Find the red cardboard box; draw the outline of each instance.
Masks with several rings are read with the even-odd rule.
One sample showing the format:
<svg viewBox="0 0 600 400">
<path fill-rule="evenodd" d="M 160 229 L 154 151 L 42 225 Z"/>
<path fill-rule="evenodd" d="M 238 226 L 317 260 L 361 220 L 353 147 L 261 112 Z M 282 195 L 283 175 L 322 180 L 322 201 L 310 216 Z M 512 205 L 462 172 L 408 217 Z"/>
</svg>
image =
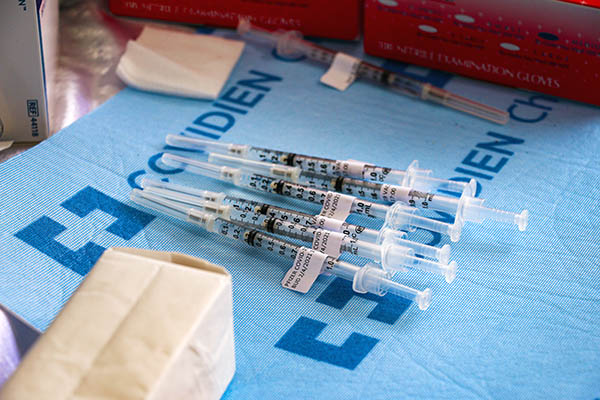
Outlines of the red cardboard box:
<svg viewBox="0 0 600 400">
<path fill-rule="evenodd" d="M 591 0 L 582 5 L 574 1 L 540 0 L 366 0 L 365 7 L 364 45 L 367 53 L 452 72 L 498 83 L 537 91 L 590 103 L 600 105 L 600 9 L 590 5 Z"/>
<path fill-rule="evenodd" d="M 278 28 L 289 30 L 299 30 L 305 35 L 351 40 L 357 39 L 360 33 L 362 10 L 362 0 L 338 0 L 330 1 L 308 0 L 110 0 L 109 5 L 111 12 L 120 15 L 174 21 L 195 24 L 203 24 L 230 27 L 237 27 L 240 17 L 248 18 L 254 23 L 260 26 L 273 29 Z"/>
</svg>

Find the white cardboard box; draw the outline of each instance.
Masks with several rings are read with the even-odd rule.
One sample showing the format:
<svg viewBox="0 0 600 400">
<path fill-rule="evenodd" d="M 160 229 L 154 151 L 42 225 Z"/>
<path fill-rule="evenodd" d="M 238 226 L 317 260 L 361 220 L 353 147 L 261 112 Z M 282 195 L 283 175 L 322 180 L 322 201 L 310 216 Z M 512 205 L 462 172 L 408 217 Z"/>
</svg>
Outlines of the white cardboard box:
<svg viewBox="0 0 600 400">
<path fill-rule="evenodd" d="M 234 375 L 235 366 L 231 289 L 231 277 L 225 269 L 196 258 L 175 253 L 133 249 L 112 248 L 105 252 L 53 323 L 29 351 L 19 367 L 3 387 L 0 396 L 1 400 L 21 400 L 25 399 L 48 400 L 116 399 L 125 400 L 219 399 Z"/>
<path fill-rule="evenodd" d="M 47 138 L 49 134 L 48 100 L 51 96 L 57 53 L 58 19 L 58 0 L 1 0 L 0 5 L 0 140 L 13 140 L 19 142 L 36 142 Z"/>
</svg>

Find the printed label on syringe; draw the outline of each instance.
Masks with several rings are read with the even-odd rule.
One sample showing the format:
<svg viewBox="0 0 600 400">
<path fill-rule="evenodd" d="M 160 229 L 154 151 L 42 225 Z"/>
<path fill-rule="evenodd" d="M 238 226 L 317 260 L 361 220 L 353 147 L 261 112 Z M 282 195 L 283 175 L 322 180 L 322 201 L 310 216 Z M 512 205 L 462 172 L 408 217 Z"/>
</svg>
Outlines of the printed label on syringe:
<svg viewBox="0 0 600 400">
<path fill-rule="evenodd" d="M 353 239 L 356 240 L 365 229 L 366 228 L 362 226 L 352 225 L 347 223 L 347 222 L 325 217 L 321 216 L 315 216 L 311 222 L 310 225 L 314 227 L 323 229 L 335 232 L 339 232 L 343 234 L 348 236 Z"/>
<path fill-rule="evenodd" d="M 431 203 L 433 200 L 435 195 L 430 193 L 417 191 L 404 187 L 395 185 L 383 184 L 380 191 L 381 199 L 383 201 L 392 203 L 398 201 L 399 201 L 413 207 L 425 209 L 430 208 Z"/>
<path fill-rule="evenodd" d="M 409 198 L 409 194 L 412 190 L 410 188 L 394 185 L 386 184 L 382 184 L 380 191 L 380 197 L 382 201 L 389 202 L 394 203 L 392 202 L 400 201 L 408 204 Z"/>
<path fill-rule="evenodd" d="M 338 257 L 341 253 L 341 246 L 345 235 L 341 233 L 317 229 L 314 234 L 312 245 L 313 249 L 320 252 L 334 257 Z"/>
<path fill-rule="evenodd" d="M 339 175 L 344 176 L 361 179 L 363 176 L 363 170 L 367 164 L 363 162 L 354 160 L 346 160 L 342 161 L 338 160 L 336 163 L 336 168 L 338 171 Z"/>
<path fill-rule="evenodd" d="M 314 217 L 314 225 L 315 227 L 335 232 L 341 232 L 345 223 L 342 221 L 336 219 L 325 217 L 320 215 Z"/>
<path fill-rule="evenodd" d="M 343 221 L 349 216 L 351 211 L 353 202 L 355 198 L 353 196 L 349 196 L 339 193 L 332 192 L 328 192 L 324 200 L 322 209 L 319 215 Z"/>
<path fill-rule="evenodd" d="M 414 190 L 410 190 L 406 203 L 410 206 L 418 208 L 426 209 L 431 208 L 431 204 L 434 199 L 435 195 L 430 193 L 422 192 Z M 435 209 L 437 207 L 432 207 Z"/>
<path fill-rule="evenodd" d="M 392 170 L 389 168 L 385 168 L 372 165 L 365 165 L 362 174 L 362 179 L 370 181 L 379 182 L 385 182 L 388 176 Z"/>
<path fill-rule="evenodd" d="M 328 257 L 327 255 L 305 247 L 301 247 L 298 252 L 293 265 L 287 272 L 281 283 L 283 287 L 303 293 L 306 293 L 310 288 L 321 272 L 321 269 Z"/>
<path fill-rule="evenodd" d="M 338 52 L 335 57 L 328 71 L 321 77 L 320 81 L 325 84 L 341 91 L 345 90 L 353 83 L 356 78 L 359 67 L 361 63 L 361 60 L 344 53 Z"/>
</svg>

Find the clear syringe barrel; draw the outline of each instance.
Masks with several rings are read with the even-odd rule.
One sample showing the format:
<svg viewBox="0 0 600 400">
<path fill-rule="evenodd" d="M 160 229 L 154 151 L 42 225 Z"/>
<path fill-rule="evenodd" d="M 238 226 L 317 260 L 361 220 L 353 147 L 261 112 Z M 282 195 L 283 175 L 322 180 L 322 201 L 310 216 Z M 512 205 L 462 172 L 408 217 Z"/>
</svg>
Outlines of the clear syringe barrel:
<svg viewBox="0 0 600 400">
<path fill-rule="evenodd" d="M 267 182 L 271 193 L 274 193 L 289 197 L 307 201 L 323 205 L 328 192 L 317 188 L 312 188 L 304 185 L 268 177 L 262 176 L 253 176 L 260 179 L 263 184 Z M 384 219 L 389 209 L 388 205 L 376 203 L 361 199 L 354 198 L 351 208 L 351 212 L 355 214 L 364 215 L 374 218 Z"/>
<path fill-rule="evenodd" d="M 416 215 L 417 209 L 398 202 L 391 206 L 385 219 L 384 228 L 388 228 L 394 230 L 413 230 L 419 228 L 448 235 L 453 242 L 457 242 L 460 238 L 462 230 L 462 220 L 457 220 L 452 224 L 447 223 L 428 218 L 426 218 Z"/>
<path fill-rule="evenodd" d="M 276 47 L 279 54 L 284 55 L 297 55 L 302 54 L 315 61 L 329 65 L 333 62 L 336 52 L 333 50 L 328 49 L 302 39 L 302 34 L 297 31 L 271 31 L 252 24 L 249 20 L 240 20 L 237 29 L 238 34 L 247 39 Z"/>
<path fill-rule="evenodd" d="M 430 192 L 426 192 L 412 188 L 412 187 L 361 181 L 353 178 L 339 177 L 331 181 L 332 186 L 332 190 L 360 197 L 391 203 L 395 203 L 400 202 L 409 206 L 420 209 L 429 209 L 448 213 L 456 216 L 461 210 L 461 199 L 471 198 L 470 203 L 480 205 L 482 204 L 484 200 L 470 197 L 472 186 L 465 191 L 460 199 L 456 197 L 442 195 Z M 316 176 L 308 185 L 323 185 L 322 178 Z M 419 224 L 414 226 L 421 227 Z"/>
<path fill-rule="evenodd" d="M 405 229 L 414 231 L 416 228 L 420 228 L 448 235 L 454 243 L 459 240 L 462 229 L 462 220 L 460 217 L 455 224 L 450 224 L 416 215 L 416 210 L 402 205 L 403 204 L 399 202 L 391 206 L 385 206 L 385 215 L 379 218 L 386 220 L 386 227 L 395 230 Z M 305 200 L 317 202 L 317 198 L 321 200 L 325 198 L 326 192 L 316 189 L 299 191 L 295 193 L 296 184 L 286 183 L 284 188 L 297 199 L 300 194 Z M 442 202 L 438 203 L 446 207 L 442 211 L 447 210 L 453 214 L 460 205 L 467 204 L 459 199 L 445 196 L 437 196 L 436 200 L 441 198 Z M 272 192 L 274 179 L 262 178 L 256 178 L 250 181 L 251 187 L 255 188 L 259 187 L 266 191 Z M 423 204 L 425 200 L 430 199 L 432 195 L 419 193 L 410 199 L 418 198 L 422 201 L 414 201 L 410 204 L 415 207 L 420 205 L 420 208 L 426 208 Z M 197 196 L 202 196 L 209 199 L 216 197 L 214 194 L 206 195 L 200 190 L 182 187 L 180 191 L 187 192 Z M 371 242 L 375 233 L 368 230 L 363 230 L 363 237 L 356 236 L 357 239 Z M 173 187 L 173 184 L 157 181 L 146 183 L 146 181 L 142 181 L 142 186 L 146 187 L 151 184 L 162 187 L 169 186 Z M 276 184 L 275 189 L 282 189 L 282 184 Z M 357 231 L 356 229 L 349 228 L 348 232 Z M 357 208 L 362 211 L 364 207 Z M 177 164 L 181 167 L 184 164 Z M 280 214 L 285 216 L 285 212 Z"/>
<path fill-rule="evenodd" d="M 440 248 L 416 242 L 406 239 L 406 233 L 404 232 L 389 228 L 388 226 L 384 226 L 380 231 L 373 231 L 378 234 L 378 236 L 375 243 L 382 245 L 389 243 L 395 243 L 396 245 L 411 248 L 417 254 L 437 260 L 443 264 L 448 264 L 450 260 L 451 247 L 447 243 Z"/>
<path fill-rule="evenodd" d="M 238 186 L 245 187 L 256 190 L 267 192 L 311 202 L 319 204 L 323 204 L 327 195 L 326 191 L 287 181 L 276 178 L 258 174 L 246 173 L 239 169 L 216 165 L 187 158 L 168 153 L 165 153 L 161 158 L 162 162 L 172 167 L 181 168 L 189 172 L 233 183 Z M 352 213 L 360 214 L 375 218 L 384 219 L 389 207 L 385 205 L 371 202 L 366 200 L 354 199 L 351 209 Z"/>
<path fill-rule="evenodd" d="M 252 24 L 248 21 L 240 21 L 238 28 L 238 32 L 241 36 L 254 41 L 264 43 L 276 47 L 279 54 L 286 55 L 294 55 L 301 54 L 312 60 L 326 65 L 330 65 L 338 52 L 304 40 L 299 32 L 289 31 L 285 32 L 271 31 Z M 357 71 L 358 76 L 387 86 L 391 86 L 405 94 L 415 97 L 421 97 L 424 84 L 413 78 L 395 74 L 373 64 L 361 61 Z"/>
<path fill-rule="evenodd" d="M 242 198 L 227 196 L 223 193 L 202 190 L 174 183 L 144 178 L 140 183 L 145 192 L 153 193 L 168 199 L 186 203 L 198 207 L 210 207 L 209 212 L 225 216 L 233 215 L 235 219 L 245 223 L 249 219 L 254 223 L 263 223 L 268 218 L 275 218 L 282 221 L 319 229 L 323 229 L 341 233 L 355 240 L 382 245 L 384 241 L 391 241 L 399 245 L 413 249 L 415 253 L 438 260 L 445 265 L 449 262 L 450 252 L 450 245 L 445 245 L 441 248 L 431 246 L 408 240 L 404 232 L 392 229 L 387 227 L 379 231 L 322 216 L 317 216 L 270 204 Z M 235 213 L 226 207 L 217 207 L 209 203 L 219 203 L 235 208 Z M 259 219 L 256 214 L 260 214 L 264 217 Z"/>
<path fill-rule="evenodd" d="M 348 236 L 352 239 L 361 242 L 381 245 L 386 241 L 390 241 L 398 245 L 412 249 L 417 254 L 439 260 L 439 263 L 448 264 L 450 255 L 450 245 L 444 245 L 442 249 L 405 239 L 407 234 L 401 231 L 388 228 L 387 227 L 380 231 L 349 223 L 345 221 L 341 221 L 321 216 L 316 216 L 264 203 L 248 202 L 243 199 L 237 198 L 229 198 L 225 201 L 233 203 L 234 207 L 238 208 L 246 213 L 251 212 L 257 213 L 286 222 L 319 229 L 323 229 L 341 233 Z"/>
<path fill-rule="evenodd" d="M 355 199 L 352 204 L 351 212 L 364 215 L 380 219 L 384 219 L 390 228 L 398 230 L 405 229 L 412 231 L 421 228 L 449 235 L 452 241 L 457 241 L 460 236 L 462 226 L 455 224 L 452 225 L 417 215 L 416 203 L 405 206 L 398 202 L 391 206 L 383 204 L 375 203 L 365 200 Z M 253 187 L 257 186 L 268 187 L 271 192 L 289 197 L 296 198 L 323 204 L 327 192 L 316 188 L 308 188 L 304 185 L 297 184 L 283 181 L 276 181 L 272 178 L 266 177 L 256 177 L 253 179 L 260 179 L 260 183 L 255 182 Z M 451 200 L 457 200 L 453 198 L 447 197 Z M 427 207 L 421 204 L 422 208 Z"/>
<path fill-rule="evenodd" d="M 399 201 L 414 207 L 424 209 L 431 209 L 455 214 L 458 207 L 458 199 L 454 197 L 444 196 L 428 192 L 424 192 L 409 186 L 404 186 L 371 182 L 345 177 L 339 177 L 331 179 L 324 176 L 312 174 L 302 174 L 299 179 L 301 183 L 311 187 L 323 188 L 375 201 L 380 201 L 388 203 L 394 203 Z"/>
<path fill-rule="evenodd" d="M 360 61 L 357 71 L 357 76 L 362 79 L 367 79 L 404 95 L 417 98 L 447 107 L 484 119 L 503 125 L 507 123 L 509 119 L 508 112 L 455 94 L 451 92 L 417 80 L 411 77 L 392 72 L 368 62 Z M 280 36 L 277 45 L 277 49 L 280 54 L 303 54 L 312 60 L 329 65 L 334 61 L 336 52 L 318 45 L 301 40 L 302 36 L 295 32 L 289 32 Z"/>
<path fill-rule="evenodd" d="M 415 252 L 412 248 L 402 246 L 396 241 L 388 241 L 381 245 L 354 240 L 345 234 L 340 245 L 339 251 L 349 253 L 379 262 L 384 269 L 392 272 L 405 270 L 407 268 L 412 268 L 441 275 L 445 277 L 446 281 L 450 283 L 455 279 L 457 266 L 454 261 L 445 264 L 420 258 L 414 256 Z M 272 233 L 289 237 L 307 242 L 313 242 L 315 236 L 322 232 L 317 229 L 295 224 L 273 218 L 264 221 L 260 227 Z"/>
<path fill-rule="evenodd" d="M 143 193 L 148 193 L 162 197 L 168 200 L 175 201 L 189 205 L 200 211 L 216 215 L 221 218 L 243 223 L 249 226 L 260 227 L 266 227 L 266 221 L 272 218 L 259 213 L 254 212 L 254 207 L 240 207 L 230 204 L 226 204 L 222 201 L 215 202 L 207 200 L 203 197 L 199 197 L 154 186 L 151 186 L 144 189 Z M 309 233 L 302 232 L 307 235 Z"/>
<path fill-rule="evenodd" d="M 187 171 L 232 183 L 238 186 L 275 194 L 323 205 L 327 195 L 326 191 L 266 176 L 254 174 L 247 174 L 238 169 L 215 165 L 166 153 L 160 158 L 166 165 L 177 168 L 182 168 Z M 351 212 L 357 214 L 385 220 L 390 222 L 390 227 L 394 229 L 408 229 L 413 231 L 417 228 L 422 228 L 446 234 L 450 231 L 449 225 L 431 219 L 415 215 L 416 208 L 400 210 L 398 206 L 393 216 L 388 213 L 391 207 L 384 204 L 375 203 L 365 200 L 354 198 L 351 207 Z M 450 238 L 454 241 L 458 240 L 455 234 Z"/>
<path fill-rule="evenodd" d="M 242 241 L 251 246 L 265 249 L 278 254 L 292 260 L 295 259 L 301 247 L 295 244 L 233 222 L 218 218 L 214 215 L 197 211 L 159 197 L 154 197 L 150 194 L 144 195 L 139 189 L 134 189 L 130 196 L 132 201 L 143 206 L 165 214 L 197 225 L 210 232 L 214 232 L 237 241 Z M 413 301 L 424 311 L 431 302 L 431 289 L 420 291 L 391 280 L 385 271 L 372 265 L 362 267 L 327 256 L 321 267 L 321 272 L 328 272 L 336 276 L 353 282 L 353 288 L 360 293 L 367 292 L 382 296 L 388 292 Z"/>
<path fill-rule="evenodd" d="M 138 189 L 134 189 L 131 193 L 130 198 L 133 202 L 143 206 L 178 219 L 193 223 L 210 232 L 217 233 L 221 235 L 235 240 L 244 241 L 255 247 L 263 247 L 272 252 L 276 252 L 283 256 L 294 259 L 300 246 L 263 233 L 242 224 L 221 218 L 214 214 L 203 212 L 197 209 L 178 202 L 169 200 L 155 194 L 142 191 Z"/>
<path fill-rule="evenodd" d="M 322 205 L 327 195 L 326 191 L 265 176 L 244 174 L 240 170 L 223 166 L 219 166 L 165 153 L 161 159 L 165 164 L 174 167 L 182 168 L 190 172 L 233 183 L 239 186 L 311 202 Z M 413 231 L 417 228 L 422 228 L 445 234 L 453 233 L 450 237 L 455 242 L 460 235 L 460 230 L 456 231 L 456 223 L 453 228 L 448 224 L 415 215 L 416 209 L 400 209 L 399 205 L 394 208 L 394 213 L 389 213 L 391 206 L 375 203 L 364 200 L 354 199 L 351 208 L 351 212 L 385 220 L 391 229 L 408 229 Z"/>
<path fill-rule="evenodd" d="M 402 94 L 445 106 L 500 124 L 508 123 L 508 112 L 453 94 L 445 90 L 417 80 L 407 75 L 392 72 L 376 65 L 360 60 L 357 71 L 357 76 L 382 85 Z M 238 26 L 238 32 L 240 36 L 276 47 L 279 54 L 286 55 L 294 55 L 301 54 L 317 62 L 329 65 L 334 61 L 337 52 L 302 39 L 302 33 L 295 31 L 275 32 L 256 26 L 246 20 L 240 22 Z"/>
<path fill-rule="evenodd" d="M 295 223 L 244 210 L 233 206 L 210 202 L 181 193 L 169 193 L 164 189 L 150 188 L 144 190 L 143 194 L 160 196 L 168 200 L 172 200 L 191 205 L 198 211 L 213 214 L 221 218 L 230 220 L 245 226 L 263 229 L 268 232 L 312 243 L 318 233 L 319 229 L 314 227 Z M 354 240 L 349 235 L 344 235 L 340 244 L 339 251 L 349 253 L 380 262 L 386 257 L 384 251 L 392 251 L 396 245 L 383 248 L 376 244 Z M 398 260 L 386 259 L 385 267 L 391 269 L 397 269 Z M 403 248 L 402 254 L 414 255 L 414 250 Z"/>
<path fill-rule="evenodd" d="M 516 224 L 521 231 L 526 230 L 529 213 L 525 209 L 521 214 L 489 208 L 482 206 L 484 200 L 463 195 L 460 199 L 412 190 L 408 190 L 406 196 L 399 197 L 396 202 L 390 206 L 355 198 L 352 203 L 351 212 L 385 220 L 389 227 L 393 229 L 407 229 L 411 231 L 420 228 L 448 235 L 453 242 L 458 241 L 465 221 L 475 222 L 479 223 L 486 219 L 490 219 L 499 222 Z M 246 177 L 249 182 L 247 187 L 256 188 L 266 191 L 323 205 L 327 193 L 323 190 L 259 175 L 251 175 Z M 450 224 L 417 215 L 417 208 L 441 211 L 456 215 L 455 222 Z M 393 213 L 388 212 L 393 208 Z"/>
<path fill-rule="evenodd" d="M 192 150 L 202 150 L 206 152 L 222 154 L 254 161 L 259 161 L 285 165 L 289 167 L 297 167 L 304 172 L 326 176 L 342 176 L 376 182 L 410 186 L 418 190 L 447 190 L 461 193 L 469 186 L 473 192 L 475 181 L 467 183 L 431 177 L 432 170 L 420 169 L 416 160 L 411 163 L 406 171 L 378 166 L 354 160 L 337 160 L 311 156 L 252 146 L 224 142 L 201 138 L 194 138 L 186 136 L 169 134 L 166 139 L 166 143 L 172 146 Z M 231 164 L 220 164 L 224 165 L 238 167 Z"/>
<path fill-rule="evenodd" d="M 366 242 L 379 244 L 378 241 L 380 238 L 380 231 L 367 228 L 362 226 L 350 224 L 350 223 L 318 215 L 314 215 L 303 213 L 298 211 L 264 203 L 257 207 L 254 207 L 254 211 L 270 217 L 280 219 L 280 220 L 293 222 L 301 225 L 328 230 L 345 234 L 356 240 Z"/>
<path fill-rule="evenodd" d="M 213 231 L 217 231 L 226 236 L 230 234 L 235 236 L 240 234 L 235 228 L 231 233 L 227 230 L 229 226 L 222 221 L 232 221 L 241 226 L 262 229 L 272 233 L 311 243 L 322 233 L 319 229 L 265 216 L 261 214 L 251 213 L 220 203 L 210 202 L 188 194 L 172 192 L 164 188 L 150 187 L 138 193 L 140 196 L 151 200 L 163 199 L 163 203 L 172 205 L 173 209 L 184 206 L 176 203 L 181 203 L 194 206 L 187 211 L 188 219 L 193 218 L 199 213 L 215 215 L 217 218 L 211 222 Z M 387 242 L 382 246 L 371 243 L 357 241 L 344 234 L 336 251 L 349 253 L 381 263 L 384 269 L 391 271 L 403 270 L 407 268 L 414 268 L 443 275 L 449 283 L 455 278 L 453 274 L 450 279 L 448 270 L 455 269 L 453 265 L 444 265 L 415 257 L 413 249 L 399 245 L 398 242 Z"/>
<path fill-rule="evenodd" d="M 174 201 L 192 206 L 199 211 L 216 215 L 221 218 L 229 220 L 248 226 L 262 229 L 269 232 L 312 243 L 317 234 L 318 228 L 275 218 L 241 208 L 237 208 L 232 205 L 226 205 L 205 200 L 203 198 L 154 186 L 150 186 L 143 190 L 142 195 L 160 196 L 169 201 Z M 384 250 L 378 245 L 371 243 L 357 241 L 345 234 L 340 244 L 339 251 L 349 253 L 380 262 L 385 255 L 381 252 Z M 415 254 L 412 249 L 410 255 Z M 391 248 L 386 246 L 386 250 Z"/>
<path fill-rule="evenodd" d="M 268 232 L 312 243 L 316 235 L 321 234 L 319 229 L 281 220 L 276 218 L 269 218 L 262 223 L 260 227 Z M 340 244 L 339 251 L 349 253 L 379 262 L 382 262 L 385 257 L 385 252 L 389 250 L 396 250 L 397 244 L 391 247 L 383 248 L 377 244 L 359 241 L 352 239 L 349 235 L 344 235 Z M 386 265 L 382 266 L 387 269 L 395 270 L 402 269 L 397 265 L 400 262 L 396 259 L 386 259 Z M 396 253 L 405 256 L 410 256 L 414 255 L 414 251 L 407 248 L 403 248 Z"/>
<path fill-rule="evenodd" d="M 313 186 L 325 188 L 336 183 L 329 177 L 336 177 L 355 178 L 353 183 L 357 191 L 363 190 L 365 192 L 369 190 L 369 183 L 386 184 L 408 186 L 417 190 L 433 191 L 440 190 L 462 193 L 469 189 L 468 194 L 474 194 L 476 186 L 476 181 L 463 182 L 431 177 L 432 170 L 420 169 L 416 160 L 411 163 L 406 171 L 377 166 L 351 160 L 342 161 L 283 152 L 261 148 L 251 147 L 248 154 L 255 161 L 263 161 L 273 163 L 285 164 L 296 167 L 304 172 L 298 176 L 300 183 L 309 183 L 314 182 Z M 379 197 L 378 190 L 374 199 Z M 262 169 L 267 174 L 269 170 Z"/>
<path fill-rule="evenodd" d="M 304 171 L 300 168 L 252 160 L 216 153 L 209 153 L 208 162 L 219 165 L 242 169 L 257 174 L 266 175 L 322 189 L 335 191 L 375 201 L 382 201 L 393 202 L 397 200 L 390 193 L 402 193 L 410 187 L 420 191 L 424 188 L 433 188 L 463 192 L 466 186 L 469 190 L 468 195 L 473 193 L 475 187 L 467 186 L 464 182 L 460 183 L 443 179 L 432 178 L 414 171 L 419 169 L 416 160 L 411 164 L 401 186 L 390 184 L 385 184 L 340 176 L 334 178 L 330 175 L 325 175 Z"/>
</svg>

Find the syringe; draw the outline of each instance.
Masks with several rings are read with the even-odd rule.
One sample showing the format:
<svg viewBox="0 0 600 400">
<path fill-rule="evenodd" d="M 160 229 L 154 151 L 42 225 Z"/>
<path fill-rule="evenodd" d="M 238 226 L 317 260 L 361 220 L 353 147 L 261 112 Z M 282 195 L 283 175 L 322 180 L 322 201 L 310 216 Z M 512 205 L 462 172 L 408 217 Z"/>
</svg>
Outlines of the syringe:
<svg viewBox="0 0 600 400">
<path fill-rule="evenodd" d="M 385 220 L 385 226 L 395 230 L 400 229 L 414 230 L 420 228 L 448 235 L 454 243 L 459 240 L 462 228 L 462 222 L 460 221 L 450 224 L 419 216 L 417 208 L 408 206 L 398 202 L 390 206 L 371 202 L 351 196 L 321 190 L 283 180 L 261 175 L 249 173 L 239 169 L 215 165 L 167 153 L 161 157 L 161 162 L 173 168 L 180 168 L 191 173 L 209 177 L 231 183 L 237 186 L 297 199 L 323 205 L 323 210 L 320 214 L 344 221 L 347 215 L 341 217 L 342 212 L 352 213 Z"/>
<path fill-rule="evenodd" d="M 220 218 L 241 224 L 250 228 L 257 228 L 272 233 L 311 243 L 314 249 L 326 254 L 337 257 L 342 253 L 348 253 L 380 263 L 383 269 L 391 272 L 404 271 L 408 267 L 442 275 L 448 283 L 452 282 L 456 275 L 457 264 L 453 261 L 448 264 L 443 264 L 421 258 L 415 257 L 415 251 L 390 240 L 381 245 L 356 240 L 347 235 L 301 225 L 260 214 L 247 215 L 246 211 L 240 210 L 230 205 L 202 200 L 194 196 L 164 189 L 150 188 L 137 193 L 148 200 L 158 203 L 166 201 L 192 205 L 195 210 L 216 215 Z"/>
<path fill-rule="evenodd" d="M 483 206 L 484 199 L 471 197 L 467 193 L 463 193 L 460 198 L 422 192 L 406 187 L 371 183 L 374 188 L 378 186 L 383 197 L 395 202 L 394 207 L 398 207 L 399 202 L 409 206 L 409 210 L 413 208 L 429 209 L 448 213 L 456 216 L 455 223 L 462 227 L 465 221 L 479 223 L 486 219 L 490 219 L 499 222 L 516 224 L 522 232 L 526 229 L 528 218 L 528 211 L 524 210 L 519 214 Z M 245 168 L 247 163 L 261 164 L 257 168 L 258 174 L 270 176 L 274 178 L 295 179 L 294 175 L 297 171 L 292 167 L 287 167 L 279 165 L 274 165 L 247 160 L 239 159 L 242 163 L 242 170 L 253 174 L 254 165 L 249 171 Z M 199 162 L 190 159 L 166 153 L 162 158 L 168 165 L 167 159 L 176 159 L 182 162 Z M 381 206 L 381 204 L 373 203 L 364 200 L 360 200 L 369 207 Z M 315 187 L 308 190 L 319 191 Z M 347 189 L 351 186 L 345 186 L 340 189 Z M 300 184 L 304 191 L 306 186 Z M 285 182 L 286 188 L 290 182 Z M 374 215 L 379 219 L 384 217 Z M 430 229 L 423 226 L 418 226 L 426 229 Z M 298 185 L 292 181 L 291 184 Z"/>
<path fill-rule="evenodd" d="M 180 135 L 169 134 L 166 138 L 166 143 L 172 146 L 187 149 L 228 155 L 249 160 L 270 162 L 276 164 L 281 164 L 299 168 L 305 172 L 328 176 L 339 176 L 377 182 L 411 187 L 417 190 L 426 191 L 444 190 L 461 193 L 465 192 L 470 195 L 475 194 L 476 182 L 473 178 L 468 183 L 431 177 L 432 170 L 420 169 L 416 160 L 411 163 L 406 171 L 379 166 L 355 160 L 339 160 L 329 159 L 240 144 L 191 137 Z"/>
<path fill-rule="evenodd" d="M 440 248 L 405 239 L 407 233 L 385 227 L 380 231 L 319 215 L 312 215 L 298 211 L 262 202 L 255 201 L 243 198 L 229 196 L 222 192 L 214 192 L 190 187 L 169 182 L 143 178 L 141 184 L 144 191 L 161 195 L 166 198 L 172 198 L 175 193 L 184 194 L 189 196 L 184 202 L 191 205 L 196 205 L 198 201 L 208 201 L 232 206 L 244 213 L 240 215 L 242 223 L 248 218 L 255 219 L 255 213 L 308 227 L 319 228 L 348 235 L 353 239 L 381 245 L 388 240 L 399 245 L 413 249 L 417 254 L 437 260 L 443 264 L 449 264 L 451 247 L 447 243 Z"/>
<path fill-rule="evenodd" d="M 325 190 L 330 190 L 375 201 L 389 203 L 400 201 L 419 208 L 428 208 L 428 203 L 417 204 L 410 192 L 425 193 L 412 187 L 413 181 L 409 180 L 405 185 L 385 184 L 340 176 L 335 177 L 302 171 L 298 166 L 275 165 L 265 162 L 245 159 L 228 155 L 210 152 L 208 156 L 208 163 L 235 168 L 239 168 L 257 174 L 265 175 L 277 178 L 282 178 L 295 183 L 299 183 Z M 462 195 L 469 196 L 473 194 L 471 186 L 465 186 Z M 425 192 L 426 196 L 434 194 Z"/>
<path fill-rule="evenodd" d="M 196 225 L 210 232 L 216 233 L 229 238 L 244 242 L 254 247 L 264 248 L 269 251 L 277 253 L 291 260 L 295 260 L 299 252 L 311 250 L 256 230 L 247 228 L 242 225 L 222 219 L 210 214 L 201 212 L 177 203 L 164 200 L 159 203 L 147 199 L 140 195 L 142 191 L 134 189 L 129 197 L 133 202 L 158 212 Z M 354 290 L 360 293 L 372 293 L 380 296 L 391 293 L 415 302 L 421 310 L 425 310 L 431 302 L 431 289 L 420 291 L 398 283 L 389 279 L 387 273 L 383 270 L 370 263 L 362 267 L 328 256 L 324 259 L 321 269 L 322 273 L 326 272 L 343 279 L 352 281 Z"/>
<path fill-rule="evenodd" d="M 356 77 L 368 79 L 401 94 L 442 105 L 460 111 L 500 124 L 508 123 L 509 116 L 507 112 L 466 98 L 440 88 L 419 81 L 408 76 L 393 72 L 361 60 L 356 60 L 358 64 L 356 68 Z M 312 60 L 329 65 L 333 63 L 338 54 L 343 54 L 302 39 L 302 34 L 296 31 L 280 32 L 270 31 L 252 24 L 247 20 L 241 19 L 237 29 L 239 34 L 243 37 L 268 44 L 276 47 L 279 54 L 284 55 L 303 55 Z"/>
</svg>

